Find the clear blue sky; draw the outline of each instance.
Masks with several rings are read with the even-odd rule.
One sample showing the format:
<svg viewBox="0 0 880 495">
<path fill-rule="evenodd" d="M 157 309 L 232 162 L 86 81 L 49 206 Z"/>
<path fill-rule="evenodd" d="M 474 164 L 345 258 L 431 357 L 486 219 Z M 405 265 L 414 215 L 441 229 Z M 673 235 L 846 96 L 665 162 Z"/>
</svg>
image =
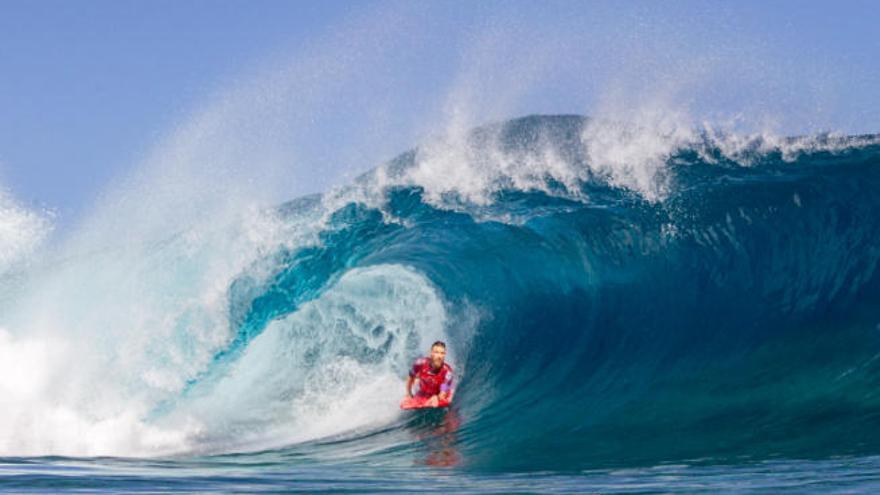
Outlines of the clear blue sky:
<svg viewBox="0 0 880 495">
<path fill-rule="evenodd" d="M 0 1 L 0 185 L 23 203 L 56 209 L 61 223 L 74 221 L 113 180 L 126 175 L 158 147 L 198 120 L 227 119 L 202 146 L 225 150 L 230 141 L 241 140 L 230 152 L 241 163 L 251 159 L 297 170 L 280 194 L 289 197 L 324 188 L 395 154 L 458 118 L 477 123 L 529 113 L 594 113 L 611 101 L 636 107 L 659 95 L 685 107 L 696 119 L 738 119 L 746 128 L 771 125 L 788 134 L 830 129 L 850 133 L 880 132 L 880 10 L 874 2 L 662 2 L 638 2 L 620 6 L 615 2 L 485 2 L 474 8 L 466 2 L 163 1 L 4 1 Z M 193 160 L 211 160 L 210 155 L 195 153 Z"/>
</svg>

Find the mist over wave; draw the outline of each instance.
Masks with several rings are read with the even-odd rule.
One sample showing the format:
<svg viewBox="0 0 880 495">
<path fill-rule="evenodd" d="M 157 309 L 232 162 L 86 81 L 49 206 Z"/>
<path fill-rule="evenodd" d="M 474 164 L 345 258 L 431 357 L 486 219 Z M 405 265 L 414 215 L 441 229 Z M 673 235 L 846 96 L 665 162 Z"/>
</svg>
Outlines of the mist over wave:
<svg viewBox="0 0 880 495">
<path fill-rule="evenodd" d="M 30 210 L 23 207 L 14 200 L 10 195 L 0 188 L 0 277 L 17 265 L 22 262 L 37 248 L 50 232 L 52 225 L 50 217 L 47 213 Z"/>
</svg>

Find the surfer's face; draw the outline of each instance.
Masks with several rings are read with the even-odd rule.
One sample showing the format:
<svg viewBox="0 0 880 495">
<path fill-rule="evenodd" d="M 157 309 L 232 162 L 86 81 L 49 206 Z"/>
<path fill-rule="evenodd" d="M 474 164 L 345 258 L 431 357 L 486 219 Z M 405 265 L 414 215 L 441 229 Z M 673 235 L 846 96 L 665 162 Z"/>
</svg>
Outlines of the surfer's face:
<svg viewBox="0 0 880 495">
<path fill-rule="evenodd" d="M 443 364 L 445 358 L 446 350 L 444 347 L 438 345 L 431 348 L 431 359 L 433 367 L 438 368 Z"/>
</svg>

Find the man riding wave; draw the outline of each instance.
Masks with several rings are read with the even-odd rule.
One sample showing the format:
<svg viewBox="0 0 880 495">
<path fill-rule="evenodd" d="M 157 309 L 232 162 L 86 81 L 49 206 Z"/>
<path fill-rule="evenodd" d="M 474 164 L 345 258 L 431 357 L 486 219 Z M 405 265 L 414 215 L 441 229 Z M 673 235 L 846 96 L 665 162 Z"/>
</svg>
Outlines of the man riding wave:
<svg viewBox="0 0 880 495">
<path fill-rule="evenodd" d="M 425 406 L 436 407 L 451 400 L 454 389 L 453 374 L 452 366 L 444 362 L 446 353 L 446 344 L 440 340 L 432 344 L 429 357 L 422 357 L 415 360 L 409 373 L 409 377 L 406 383 L 406 397 L 426 400 Z M 419 383 L 419 390 L 413 396 L 412 385 L 417 379 Z"/>
</svg>

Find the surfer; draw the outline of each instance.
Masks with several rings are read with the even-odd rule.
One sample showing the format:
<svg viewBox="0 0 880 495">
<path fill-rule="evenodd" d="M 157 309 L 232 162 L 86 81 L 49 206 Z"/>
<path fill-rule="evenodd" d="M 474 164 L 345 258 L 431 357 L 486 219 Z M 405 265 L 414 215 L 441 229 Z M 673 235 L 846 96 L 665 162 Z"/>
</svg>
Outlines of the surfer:
<svg viewBox="0 0 880 495">
<path fill-rule="evenodd" d="M 414 397 L 426 400 L 425 406 L 436 407 L 443 402 L 451 401 L 453 389 L 453 371 L 451 366 L 444 362 L 446 353 L 446 344 L 441 341 L 437 341 L 432 344 L 429 357 L 422 357 L 415 360 L 410 371 L 406 386 L 406 398 L 413 398 L 412 385 L 417 379 L 419 383 L 419 389 Z"/>
</svg>

